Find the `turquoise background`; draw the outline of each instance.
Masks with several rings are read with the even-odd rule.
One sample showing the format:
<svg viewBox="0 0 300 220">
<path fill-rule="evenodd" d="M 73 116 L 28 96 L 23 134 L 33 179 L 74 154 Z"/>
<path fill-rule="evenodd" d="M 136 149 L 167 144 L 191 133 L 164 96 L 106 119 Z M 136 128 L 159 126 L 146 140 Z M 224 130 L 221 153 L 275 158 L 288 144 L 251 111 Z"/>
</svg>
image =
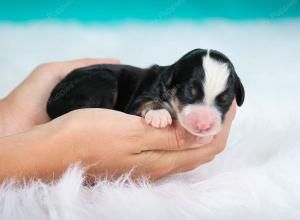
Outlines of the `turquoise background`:
<svg viewBox="0 0 300 220">
<path fill-rule="evenodd" d="M 30 0 L 26 1 L 16 0 L 0 0 L 0 21 L 14 21 L 16 22 L 48 19 L 55 20 L 76 20 L 84 22 L 105 22 L 131 20 L 144 20 L 148 21 L 159 20 L 182 19 L 189 19 L 200 20 L 212 18 L 223 18 L 236 20 L 263 19 L 278 19 L 294 17 L 300 17 L 300 0 L 251 0 L 244 1 L 234 0 L 225 1 L 209 0 L 169 0 L 153 1 L 148 0 L 142 1 L 136 0 L 120 1 L 122 0 L 100 1 L 92 0 L 88 1 L 80 0 Z"/>
</svg>

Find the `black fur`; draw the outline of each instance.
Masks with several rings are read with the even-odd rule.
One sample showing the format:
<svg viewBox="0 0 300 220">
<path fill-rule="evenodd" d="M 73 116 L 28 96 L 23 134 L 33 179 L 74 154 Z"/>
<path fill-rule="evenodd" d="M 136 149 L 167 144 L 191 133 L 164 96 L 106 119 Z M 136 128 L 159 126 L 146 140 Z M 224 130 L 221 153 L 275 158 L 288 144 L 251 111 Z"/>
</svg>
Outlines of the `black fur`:
<svg viewBox="0 0 300 220">
<path fill-rule="evenodd" d="M 68 75 L 54 88 L 49 99 L 47 107 L 47 111 L 50 118 L 54 118 L 76 109 L 87 108 L 105 108 L 112 109 L 135 115 L 142 115 L 141 108 L 145 103 L 149 102 L 153 103 L 150 107 L 156 109 L 163 108 L 167 108 L 173 117 L 176 118 L 175 112 L 170 107 L 170 101 L 172 98 L 172 90 L 176 90 L 176 97 L 183 106 L 203 101 L 204 94 L 202 85 L 205 77 L 205 73 L 202 64 L 202 58 L 207 54 L 207 50 L 199 49 L 195 49 L 185 55 L 175 63 L 169 66 L 161 66 L 155 65 L 149 68 L 144 69 L 126 65 L 113 65 L 107 64 L 95 65 L 74 70 Z M 227 112 L 234 97 L 236 97 L 238 105 L 242 105 L 244 98 L 244 89 L 239 78 L 236 73 L 232 64 L 226 56 L 217 51 L 211 50 L 209 55 L 220 62 L 226 62 L 230 71 L 226 90 L 216 98 L 216 103 L 217 107 L 222 113 L 222 119 Z M 222 98 L 225 93 L 228 97 L 225 102 Z M 196 95 L 191 92 L 196 92 Z"/>
</svg>

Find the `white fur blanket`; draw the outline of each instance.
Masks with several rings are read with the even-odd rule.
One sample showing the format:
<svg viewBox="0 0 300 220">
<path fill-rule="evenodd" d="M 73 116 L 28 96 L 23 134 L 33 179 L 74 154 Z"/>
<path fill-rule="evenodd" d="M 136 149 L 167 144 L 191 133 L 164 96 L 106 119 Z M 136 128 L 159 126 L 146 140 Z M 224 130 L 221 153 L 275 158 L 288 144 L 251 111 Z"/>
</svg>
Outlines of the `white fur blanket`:
<svg viewBox="0 0 300 220">
<path fill-rule="evenodd" d="M 163 64 L 171 63 L 188 50 L 199 47 L 220 49 L 231 58 L 246 88 L 246 103 L 238 112 L 226 149 L 211 162 L 191 172 L 172 176 L 153 184 L 142 181 L 138 184 L 128 183 L 127 176 L 114 182 L 101 181 L 93 188 L 82 187 L 82 170 L 76 167 L 70 168 L 60 180 L 51 184 L 33 182 L 21 188 L 10 182 L 0 185 L 0 219 L 168 219 L 250 219 L 295 220 L 300 219 L 300 140 L 299 136 L 300 126 L 299 100 L 300 60 L 300 21 L 295 20 L 275 23 L 261 22 L 236 24 L 220 22 L 200 23 L 173 23 L 159 26 L 134 24 L 108 27 L 90 26 L 86 27 L 78 24 L 30 24 L 24 25 L 0 24 L 0 97 L 5 95 L 38 63 L 52 60 L 69 59 L 88 56 L 109 57 L 118 57 L 125 63 L 143 66 L 156 62 Z"/>
</svg>

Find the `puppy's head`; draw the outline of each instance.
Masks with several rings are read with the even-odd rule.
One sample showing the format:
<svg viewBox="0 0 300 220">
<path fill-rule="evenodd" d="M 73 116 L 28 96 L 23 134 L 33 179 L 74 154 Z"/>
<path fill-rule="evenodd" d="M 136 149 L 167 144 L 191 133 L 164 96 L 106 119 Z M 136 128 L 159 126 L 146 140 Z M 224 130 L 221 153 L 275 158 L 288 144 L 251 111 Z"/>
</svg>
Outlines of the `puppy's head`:
<svg viewBox="0 0 300 220">
<path fill-rule="evenodd" d="M 183 127 L 193 134 L 200 137 L 212 136 L 218 133 L 222 127 L 224 119 L 231 105 L 234 98 L 236 98 L 237 104 L 241 106 L 244 100 L 244 89 L 242 83 L 237 75 L 231 62 L 226 56 L 219 52 L 214 50 L 209 50 L 197 49 L 190 52 L 184 56 L 173 65 L 171 67 L 171 73 L 166 79 L 166 85 L 171 91 L 170 103 L 175 111 L 177 118 Z"/>
</svg>

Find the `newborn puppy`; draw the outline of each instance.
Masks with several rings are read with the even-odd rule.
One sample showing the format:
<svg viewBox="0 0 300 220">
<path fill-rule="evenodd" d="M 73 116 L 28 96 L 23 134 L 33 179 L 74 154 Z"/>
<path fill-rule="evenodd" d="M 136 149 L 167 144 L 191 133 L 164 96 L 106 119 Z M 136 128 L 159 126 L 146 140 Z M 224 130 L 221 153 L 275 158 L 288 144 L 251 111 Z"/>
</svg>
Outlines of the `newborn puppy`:
<svg viewBox="0 0 300 220">
<path fill-rule="evenodd" d="M 244 99 L 244 88 L 230 60 L 220 52 L 213 50 L 195 49 L 185 55 L 172 65 L 166 66 L 161 66 L 155 65 L 149 68 L 144 69 L 126 65 L 119 65 L 103 64 L 80 68 L 73 71 L 68 75 L 54 88 L 48 101 L 47 110 L 49 117 L 53 119 L 59 116 L 76 109 L 87 108 L 106 108 L 144 117 L 147 124 L 157 128 L 162 128 L 171 124 L 174 119 L 178 120 L 181 125 L 189 132 L 194 135 L 198 136 L 202 143 L 209 143 L 214 135 L 218 133 L 222 127 L 225 116 L 229 109 L 234 98 L 236 97 L 237 105 L 242 106 Z"/>
</svg>

